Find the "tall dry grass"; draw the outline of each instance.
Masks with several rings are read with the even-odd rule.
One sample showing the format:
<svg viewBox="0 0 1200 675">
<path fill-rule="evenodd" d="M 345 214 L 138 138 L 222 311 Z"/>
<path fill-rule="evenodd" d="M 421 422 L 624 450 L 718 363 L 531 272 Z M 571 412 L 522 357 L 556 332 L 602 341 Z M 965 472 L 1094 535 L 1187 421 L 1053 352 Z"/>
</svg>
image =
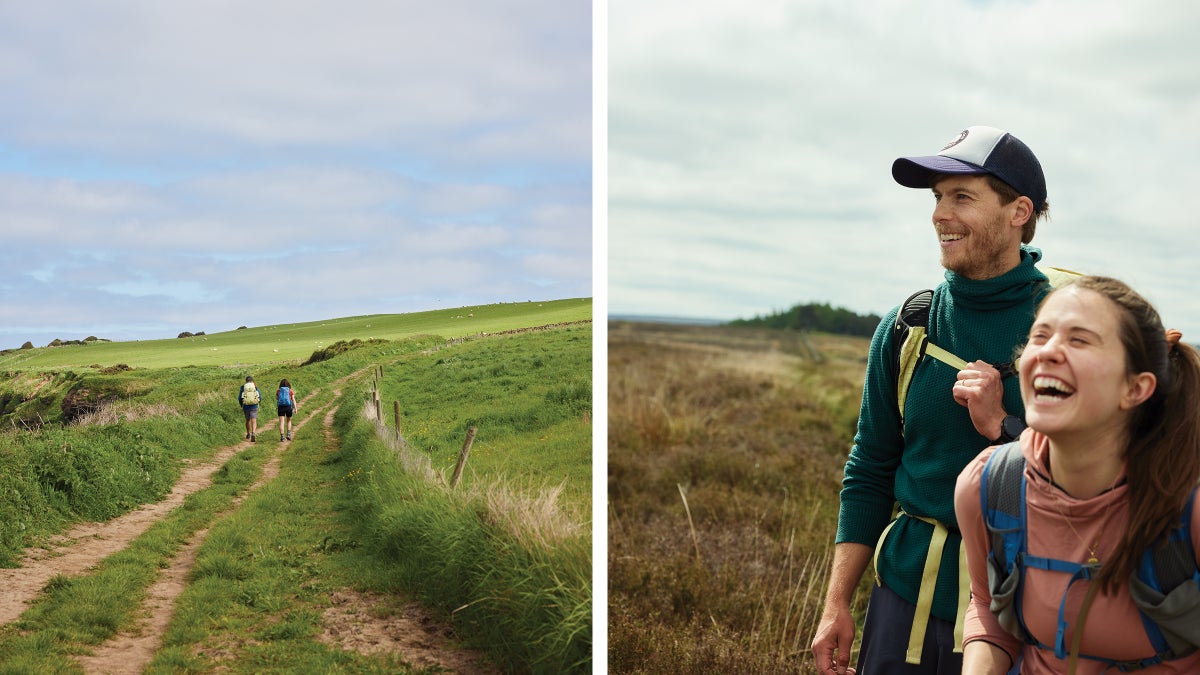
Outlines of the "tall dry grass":
<svg viewBox="0 0 1200 675">
<path fill-rule="evenodd" d="M 831 556 L 842 467 L 852 438 L 859 400 L 866 339 L 813 336 L 805 351 L 779 349 L 779 341 L 748 339 L 746 334 L 723 340 L 720 331 L 696 329 L 668 334 L 633 324 L 614 324 L 609 335 L 609 667 L 618 673 L 810 673 L 809 644 L 819 616 Z"/>
<path fill-rule="evenodd" d="M 181 413 L 173 406 L 163 403 L 120 402 L 104 405 L 93 411 L 81 415 L 74 423 L 78 426 L 93 426 L 114 424 L 122 422 L 132 422 L 144 419 L 163 417 L 180 417 Z"/>
<path fill-rule="evenodd" d="M 563 485 L 535 485 L 523 484 L 504 476 L 493 476 L 483 480 L 473 481 L 451 490 L 447 477 L 433 466 L 428 455 L 412 448 L 404 437 L 400 437 L 377 416 L 374 404 L 368 401 L 363 408 L 363 417 L 375 423 L 375 434 L 385 447 L 394 452 L 397 460 L 407 474 L 420 478 L 427 485 L 451 492 L 455 490 L 464 501 L 476 500 L 487 505 L 489 521 L 499 526 L 521 544 L 528 547 L 539 546 L 550 548 L 586 533 L 582 515 L 564 506 L 561 499 Z"/>
</svg>

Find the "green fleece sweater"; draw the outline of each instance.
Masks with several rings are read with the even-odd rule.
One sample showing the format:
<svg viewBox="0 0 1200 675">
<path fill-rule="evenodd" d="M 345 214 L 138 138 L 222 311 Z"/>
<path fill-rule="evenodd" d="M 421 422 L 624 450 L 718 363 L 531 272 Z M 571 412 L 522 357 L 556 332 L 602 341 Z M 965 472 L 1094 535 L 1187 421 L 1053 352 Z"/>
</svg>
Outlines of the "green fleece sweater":
<svg viewBox="0 0 1200 675">
<path fill-rule="evenodd" d="M 942 557 L 931 615 L 954 622 L 957 606 L 959 537 L 954 512 L 953 494 L 957 475 L 991 440 L 976 432 L 966 408 L 953 401 L 952 390 L 958 371 L 934 358 L 923 358 L 916 367 L 906 401 L 904 425 L 898 415 L 892 334 L 899 306 L 886 315 L 872 338 L 857 432 L 845 469 L 836 542 L 860 543 L 874 547 L 898 504 L 904 513 L 936 519 L 951 528 Z M 970 280 L 948 271 L 933 295 L 928 328 L 929 340 L 968 361 L 1009 362 L 1026 339 L 1038 304 L 1050 287 L 1045 276 L 1033 266 L 1041 257 L 1040 249 L 1023 247 L 1020 265 L 1002 276 L 987 280 Z M 914 518 L 901 517 L 890 531 L 880 553 L 878 573 L 884 585 L 915 605 L 933 526 Z M 1017 377 L 1005 378 L 1004 408 L 1008 413 L 1024 416 Z"/>
</svg>

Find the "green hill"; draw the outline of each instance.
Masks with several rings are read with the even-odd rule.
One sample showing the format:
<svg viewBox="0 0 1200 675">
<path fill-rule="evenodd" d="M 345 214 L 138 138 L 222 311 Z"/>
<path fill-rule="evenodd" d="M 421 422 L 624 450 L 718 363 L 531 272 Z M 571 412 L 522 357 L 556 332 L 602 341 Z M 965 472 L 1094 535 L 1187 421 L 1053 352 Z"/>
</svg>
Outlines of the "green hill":
<svg viewBox="0 0 1200 675">
<path fill-rule="evenodd" d="M 314 322 L 254 327 L 190 337 L 128 342 L 98 342 L 0 352 L 0 372 L 51 370 L 61 368 L 107 367 L 122 364 L 135 368 L 157 368 L 191 366 L 260 366 L 306 359 L 314 352 L 338 341 L 379 339 L 394 340 L 420 335 L 432 335 L 453 338 L 534 326 L 590 320 L 592 316 L 592 298 L 577 298 L 560 300 L 486 305 L 403 314 L 383 314 L 333 319 Z"/>
</svg>

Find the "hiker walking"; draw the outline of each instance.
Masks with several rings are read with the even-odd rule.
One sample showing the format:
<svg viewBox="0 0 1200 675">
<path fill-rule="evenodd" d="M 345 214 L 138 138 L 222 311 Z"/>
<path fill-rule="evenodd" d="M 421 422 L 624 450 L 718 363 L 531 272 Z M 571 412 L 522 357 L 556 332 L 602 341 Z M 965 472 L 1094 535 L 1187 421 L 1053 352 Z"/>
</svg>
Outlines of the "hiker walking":
<svg viewBox="0 0 1200 675">
<path fill-rule="evenodd" d="M 1200 355 L 1174 331 L 1165 331 L 1154 307 L 1122 282 L 1110 278 L 1086 277 L 1052 292 L 1040 309 L 1019 362 L 1021 391 L 1030 428 L 1016 442 L 983 451 L 959 476 L 954 501 L 965 544 L 972 592 L 964 636 L 966 672 L 1004 674 L 1020 659 L 1020 673 L 1096 673 L 1135 670 L 1145 673 L 1200 673 L 1200 591 L 1195 544 L 1200 533 L 1200 509 L 1196 505 L 1200 463 Z M 1008 532 L 990 532 L 984 520 Z"/>
<path fill-rule="evenodd" d="M 819 674 L 854 672 L 849 662 L 856 627 L 850 604 L 856 586 L 873 559 L 876 579 L 865 619 L 857 669 L 859 675 L 959 672 L 962 661 L 960 634 L 966 601 L 966 569 L 959 570 L 961 543 L 953 507 L 954 478 L 984 447 L 1020 434 L 1023 412 L 1017 381 L 1006 364 L 1027 335 L 1035 309 L 1047 290 L 1048 278 L 1035 266 L 1043 253 L 1027 245 L 1048 209 L 1046 185 L 1041 165 L 1029 147 L 1013 135 L 991 127 L 975 126 L 961 132 L 935 156 L 901 157 L 892 164 L 892 178 L 907 188 L 931 189 L 935 200 L 932 219 L 946 279 L 927 295 L 920 331 L 929 341 L 907 362 L 903 379 L 895 328 L 902 307 L 893 308 L 878 326 L 871 343 L 857 432 L 845 467 L 834 556 L 824 610 L 811 647 Z"/>
<path fill-rule="evenodd" d="M 245 417 L 246 439 L 256 443 L 257 416 L 261 399 L 261 395 L 257 388 L 252 376 L 247 376 L 239 391 L 238 400 L 241 405 Z"/>
<path fill-rule="evenodd" d="M 280 382 L 276 395 L 280 437 L 280 441 L 291 440 L 292 436 L 292 416 L 298 408 L 294 392 L 288 379 L 284 378 Z"/>
</svg>

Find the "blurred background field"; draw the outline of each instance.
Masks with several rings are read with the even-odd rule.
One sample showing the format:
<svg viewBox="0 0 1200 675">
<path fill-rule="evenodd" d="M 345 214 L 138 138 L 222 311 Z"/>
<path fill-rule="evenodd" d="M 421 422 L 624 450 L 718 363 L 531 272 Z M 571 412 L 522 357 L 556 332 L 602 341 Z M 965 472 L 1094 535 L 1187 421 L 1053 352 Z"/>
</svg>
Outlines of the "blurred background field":
<svg viewBox="0 0 1200 675">
<path fill-rule="evenodd" d="M 615 321 L 609 325 L 608 446 L 609 669 L 621 673 L 812 673 L 808 648 L 820 612 L 831 555 L 843 463 L 852 441 L 861 395 L 868 338 L 748 328 L 688 326 Z"/>
</svg>

